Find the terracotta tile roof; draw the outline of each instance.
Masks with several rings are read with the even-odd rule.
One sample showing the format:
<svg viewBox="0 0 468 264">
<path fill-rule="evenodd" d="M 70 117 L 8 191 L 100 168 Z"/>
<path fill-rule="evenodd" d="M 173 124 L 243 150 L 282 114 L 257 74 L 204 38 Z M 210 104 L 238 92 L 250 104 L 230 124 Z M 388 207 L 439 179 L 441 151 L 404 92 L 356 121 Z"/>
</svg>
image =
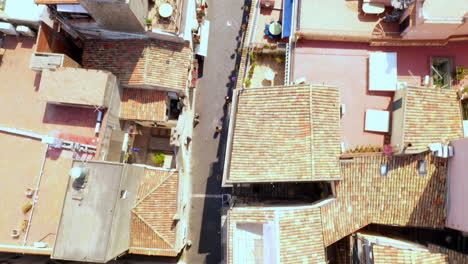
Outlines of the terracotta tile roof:
<svg viewBox="0 0 468 264">
<path fill-rule="evenodd" d="M 413 146 L 407 148 L 406 153 L 415 153 L 428 150 L 428 145 L 432 143 L 447 143 L 452 140 L 462 138 L 463 136 L 461 106 L 456 94 L 455 90 L 449 89 L 408 87 L 406 90 L 405 112 L 404 135 L 403 144 L 409 143 Z"/>
<path fill-rule="evenodd" d="M 35 0 L 35 4 L 80 4 L 79 0 Z"/>
<path fill-rule="evenodd" d="M 324 242 L 327 246 L 371 223 L 390 225 L 432 228 L 443 228 L 446 214 L 445 206 L 446 192 L 446 182 L 447 160 L 435 157 L 427 152 L 409 156 L 396 156 L 390 159 L 384 156 L 357 157 L 349 161 L 342 161 L 341 166 L 343 180 L 335 183 L 336 200 L 326 205 L 321 208 Z M 417 167 L 418 160 L 425 160 L 427 164 L 427 175 L 423 176 L 419 175 Z M 387 176 L 380 176 L 380 165 L 388 162 L 389 169 Z"/>
<path fill-rule="evenodd" d="M 414 263 L 423 264 L 448 264 L 454 262 L 448 262 L 448 256 L 444 254 L 427 251 L 419 250 L 405 249 L 388 246 L 374 245 L 372 247 L 374 260 L 373 264 L 386 264 L 390 263 L 395 264 L 410 264 Z"/>
<path fill-rule="evenodd" d="M 121 105 L 120 118 L 128 120 L 153 121 L 166 121 L 166 92 L 150 89 L 124 88 L 123 95 L 121 101 Z"/>
<path fill-rule="evenodd" d="M 160 87 L 184 90 L 187 86 L 189 70 L 192 60 L 192 53 L 189 45 L 172 42 L 157 40 L 141 40 L 133 39 L 131 40 L 90 40 L 85 42 L 83 52 L 83 59 L 82 63 L 84 68 L 104 69 L 109 71 L 116 75 L 124 86 L 130 86 L 138 88 Z"/>
<path fill-rule="evenodd" d="M 432 251 L 430 252 L 435 252 L 447 255 L 448 259 L 448 263 L 453 264 L 468 264 L 468 254 L 464 254 L 456 251 L 441 247 L 433 244 L 429 244 L 428 248 Z"/>
<path fill-rule="evenodd" d="M 340 133 L 339 92 L 338 88 L 321 86 L 301 85 L 297 86 L 282 86 L 244 89 L 239 92 L 233 127 L 232 146 L 230 157 L 228 182 L 264 182 L 287 181 L 309 181 L 340 178 L 338 158 L 340 154 Z"/>
<path fill-rule="evenodd" d="M 300 207 L 287 207 L 279 208 L 257 207 L 233 208 L 228 213 L 228 263 L 233 263 L 236 247 L 234 239 L 237 223 L 257 223 L 264 224 L 273 223 L 279 232 L 278 250 L 280 262 L 286 264 L 291 263 L 321 263 L 325 264 L 325 254 L 321 229 L 320 210 L 318 207 L 306 206 Z M 276 243 L 270 241 L 267 243 Z"/>
<path fill-rule="evenodd" d="M 178 182 L 179 176 L 177 171 L 149 169 L 145 168 L 145 173 L 141 181 L 137 196 L 136 204 L 132 212 L 130 246 L 129 253 L 147 255 L 176 256 L 179 252 L 176 239 L 177 228 L 174 224 L 173 216 L 177 213 L 178 189 Z"/>
</svg>

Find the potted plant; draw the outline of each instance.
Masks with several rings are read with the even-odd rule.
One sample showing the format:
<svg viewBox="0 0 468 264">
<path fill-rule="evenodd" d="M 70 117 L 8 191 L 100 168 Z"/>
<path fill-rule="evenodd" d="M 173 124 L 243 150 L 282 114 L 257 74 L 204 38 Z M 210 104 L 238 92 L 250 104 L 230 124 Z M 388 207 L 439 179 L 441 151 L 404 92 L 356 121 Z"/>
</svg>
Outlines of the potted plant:
<svg viewBox="0 0 468 264">
<path fill-rule="evenodd" d="M 164 165 L 165 155 L 165 154 L 161 152 L 158 152 L 154 154 L 152 158 L 153 163 L 157 166 L 159 166 L 159 167 Z"/>
<path fill-rule="evenodd" d="M 151 31 L 152 29 L 152 19 L 148 18 L 147 17 L 146 22 L 148 29 L 148 31 Z"/>
</svg>

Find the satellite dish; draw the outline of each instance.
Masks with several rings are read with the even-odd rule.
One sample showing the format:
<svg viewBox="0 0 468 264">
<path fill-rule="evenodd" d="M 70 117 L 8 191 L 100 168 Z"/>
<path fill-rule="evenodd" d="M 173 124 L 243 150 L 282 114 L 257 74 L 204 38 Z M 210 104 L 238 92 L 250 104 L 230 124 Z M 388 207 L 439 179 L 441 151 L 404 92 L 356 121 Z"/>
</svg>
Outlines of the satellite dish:
<svg viewBox="0 0 468 264">
<path fill-rule="evenodd" d="M 78 179 L 86 176 L 87 172 L 87 169 L 85 168 L 76 167 L 71 169 L 69 173 L 70 177 L 74 179 Z"/>
</svg>

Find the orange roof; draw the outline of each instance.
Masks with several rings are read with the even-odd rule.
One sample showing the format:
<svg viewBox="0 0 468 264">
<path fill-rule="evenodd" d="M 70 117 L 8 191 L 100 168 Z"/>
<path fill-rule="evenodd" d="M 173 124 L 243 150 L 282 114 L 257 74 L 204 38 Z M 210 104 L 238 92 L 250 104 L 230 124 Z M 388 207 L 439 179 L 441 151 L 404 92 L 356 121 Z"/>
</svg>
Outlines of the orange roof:
<svg viewBox="0 0 468 264">
<path fill-rule="evenodd" d="M 123 96 L 122 97 L 120 117 L 122 119 L 132 120 L 149 121 L 166 121 L 166 92 L 156 90 L 148 89 L 124 88 Z"/>
<path fill-rule="evenodd" d="M 373 264 L 385 264 L 389 263 L 396 264 L 409 264 L 413 263 L 424 264 L 449 264 L 447 255 L 439 253 L 434 253 L 429 251 L 406 249 L 398 248 L 389 246 L 373 245 L 372 248 L 374 260 Z"/>
<path fill-rule="evenodd" d="M 447 255 L 448 257 L 448 263 L 464 264 L 468 264 L 468 254 L 464 254 L 456 251 L 441 247 L 433 244 L 429 244 L 428 247 L 431 252 L 435 252 Z"/>
<path fill-rule="evenodd" d="M 326 205 L 321 208 L 324 239 L 325 245 L 328 246 L 348 235 L 371 223 L 389 225 L 434 228 L 444 228 L 446 212 L 445 204 L 446 196 L 446 182 L 447 160 L 435 157 L 430 152 L 408 156 L 396 156 L 390 159 L 381 155 L 377 156 L 357 157 L 348 161 L 342 161 L 341 166 L 343 180 L 335 183 L 336 200 Z M 425 160 L 427 164 L 427 175 L 422 176 L 418 174 L 417 164 L 419 160 Z M 380 176 L 380 165 L 388 162 L 388 176 Z"/>
<path fill-rule="evenodd" d="M 177 227 L 176 223 L 173 219 L 178 210 L 178 190 L 179 176 L 178 171 L 162 169 L 150 169 L 146 168 L 143 178 L 141 179 L 136 201 L 136 205 L 132 211 L 130 247 L 129 253 L 146 255 L 175 256 L 180 252 L 177 241 Z"/>
<path fill-rule="evenodd" d="M 129 86 L 138 88 L 155 87 L 169 88 L 183 90 L 187 87 L 189 70 L 192 60 L 192 53 L 189 45 L 172 42 L 159 40 L 133 40 L 90 40 L 85 42 L 83 50 L 83 58 L 82 63 L 84 68 L 100 69 L 107 70 L 116 75 L 124 86 Z"/>
<path fill-rule="evenodd" d="M 340 179 L 339 162 L 340 148 L 339 89 L 335 87 L 302 85 L 295 86 L 284 86 L 253 88 L 247 88 L 238 92 L 236 109 L 232 112 L 234 117 L 232 143 L 232 150 L 230 154 L 229 172 L 226 182 L 230 183 L 241 182 L 309 181 Z"/>
<path fill-rule="evenodd" d="M 35 0 L 35 4 L 80 4 L 79 0 Z"/>
<path fill-rule="evenodd" d="M 244 247 L 244 244 L 235 238 L 238 231 L 237 224 L 249 223 L 258 224 L 273 224 L 275 229 L 280 234 L 276 234 L 279 241 L 269 241 L 264 232 L 262 235 L 263 247 L 267 247 L 277 244 L 276 254 L 279 254 L 280 263 L 290 264 L 301 263 L 325 263 L 325 252 L 323 242 L 323 238 L 321 230 L 320 211 L 319 207 L 305 206 L 299 206 L 297 207 L 278 207 L 274 208 L 262 207 L 236 207 L 230 210 L 228 214 L 228 249 L 227 264 L 234 263 L 234 259 L 243 258 L 248 258 L 239 247 L 238 246 Z M 250 239 L 243 237 L 241 239 Z"/>
<path fill-rule="evenodd" d="M 430 143 L 447 143 L 455 139 L 463 138 L 462 115 L 460 102 L 457 98 L 456 91 L 449 88 L 445 89 L 422 87 L 409 87 L 402 91 L 406 93 L 405 108 L 403 139 L 403 146 L 410 142 L 412 146 L 406 149 L 405 153 L 413 153 L 427 151 Z"/>
</svg>

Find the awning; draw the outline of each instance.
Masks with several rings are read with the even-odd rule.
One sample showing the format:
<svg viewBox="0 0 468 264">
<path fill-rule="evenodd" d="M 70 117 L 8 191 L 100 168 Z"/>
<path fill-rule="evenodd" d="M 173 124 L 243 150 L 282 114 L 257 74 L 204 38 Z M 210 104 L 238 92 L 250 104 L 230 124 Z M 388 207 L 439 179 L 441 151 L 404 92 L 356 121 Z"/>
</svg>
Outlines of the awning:
<svg viewBox="0 0 468 264">
<path fill-rule="evenodd" d="M 282 38 L 285 38 L 290 36 L 292 32 L 292 28 L 293 20 L 292 22 L 293 16 L 293 6 L 294 0 L 284 0 L 283 3 L 283 8 L 282 25 L 283 29 L 282 34 Z"/>
<path fill-rule="evenodd" d="M 195 47 L 196 54 L 203 56 L 207 56 L 208 51 L 209 31 L 210 22 L 208 20 L 204 20 L 200 27 L 200 40 L 199 44 Z"/>
</svg>

